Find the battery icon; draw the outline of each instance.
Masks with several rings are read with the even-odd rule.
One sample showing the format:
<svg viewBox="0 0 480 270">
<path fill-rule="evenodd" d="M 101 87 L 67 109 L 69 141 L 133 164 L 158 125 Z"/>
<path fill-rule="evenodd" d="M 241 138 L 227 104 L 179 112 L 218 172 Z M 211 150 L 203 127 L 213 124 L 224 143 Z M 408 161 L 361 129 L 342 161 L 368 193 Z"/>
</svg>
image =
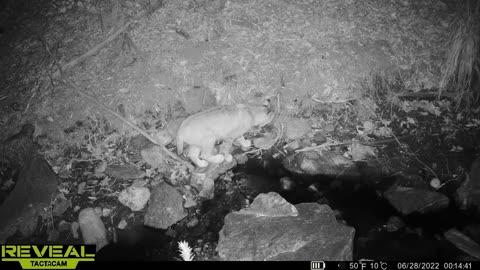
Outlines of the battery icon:
<svg viewBox="0 0 480 270">
<path fill-rule="evenodd" d="M 325 262 L 323 261 L 311 261 L 311 270 L 324 270 L 325 268 Z"/>
</svg>

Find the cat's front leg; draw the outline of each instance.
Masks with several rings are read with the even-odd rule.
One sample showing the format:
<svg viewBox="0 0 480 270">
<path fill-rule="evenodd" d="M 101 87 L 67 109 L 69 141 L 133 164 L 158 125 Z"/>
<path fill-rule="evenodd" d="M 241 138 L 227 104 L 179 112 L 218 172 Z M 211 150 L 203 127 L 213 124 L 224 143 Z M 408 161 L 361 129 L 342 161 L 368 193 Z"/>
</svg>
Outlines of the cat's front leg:
<svg viewBox="0 0 480 270">
<path fill-rule="evenodd" d="M 222 144 L 221 143 L 219 152 L 224 155 L 225 159 L 225 161 L 229 163 L 233 161 L 233 157 L 230 153 L 233 146 L 233 140 L 232 140 L 226 139 L 228 140 L 224 140 Z"/>
</svg>

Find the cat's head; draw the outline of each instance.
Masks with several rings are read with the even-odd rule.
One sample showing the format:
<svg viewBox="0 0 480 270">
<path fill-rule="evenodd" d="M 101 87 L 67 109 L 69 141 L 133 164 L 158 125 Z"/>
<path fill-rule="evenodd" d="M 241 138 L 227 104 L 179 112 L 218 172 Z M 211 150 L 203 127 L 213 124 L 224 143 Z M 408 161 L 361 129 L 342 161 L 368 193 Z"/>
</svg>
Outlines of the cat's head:
<svg viewBox="0 0 480 270">
<path fill-rule="evenodd" d="M 275 113 L 271 106 L 265 105 L 260 105 L 256 106 L 253 106 L 249 108 L 252 115 L 253 115 L 254 123 L 255 126 L 264 126 L 270 123 L 274 119 L 275 115 Z"/>
</svg>

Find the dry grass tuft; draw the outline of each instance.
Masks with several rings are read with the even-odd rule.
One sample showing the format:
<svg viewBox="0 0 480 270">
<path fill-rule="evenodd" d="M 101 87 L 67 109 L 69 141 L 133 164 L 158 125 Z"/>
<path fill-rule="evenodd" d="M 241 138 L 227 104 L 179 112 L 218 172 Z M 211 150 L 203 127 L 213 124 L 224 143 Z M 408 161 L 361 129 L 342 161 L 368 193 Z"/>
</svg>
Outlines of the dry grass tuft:
<svg viewBox="0 0 480 270">
<path fill-rule="evenodd" d="M 475 75 L 480 78 L 480 0 L 457 0 L 457 16 L 453 23 L 453 30 L 449 38 L 450 48 L 447 54 L 447 58 L 445 63 L 443 76 L 438 93 L 440 97 L 441 93 L 448 90 L 456 93 L 455 101 L 458 109 L 461 102 L 464 101 L 468 107 L 472 104 L 474 93 L 471 87 L 473 79 Z"/>
</svg>

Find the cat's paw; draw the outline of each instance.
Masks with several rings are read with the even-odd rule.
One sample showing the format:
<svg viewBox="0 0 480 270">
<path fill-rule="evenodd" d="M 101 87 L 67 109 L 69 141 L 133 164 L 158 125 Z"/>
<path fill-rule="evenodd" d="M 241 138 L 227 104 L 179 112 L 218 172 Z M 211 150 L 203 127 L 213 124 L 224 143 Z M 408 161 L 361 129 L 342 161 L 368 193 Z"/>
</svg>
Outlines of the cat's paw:
<svg viewBox="0 0 480 270">
<path fill-rule="evenodd" d="M 225 160 L 228 164 L 229 163 L 233 161 L 233 156 L 230 154 L 226 154 L 225 156 Z"/>
<path fill-rule="evenodd" d="M 201 168 L 206 167 L 208 166 L 208 162 L 204 160 L 200 160 L 196 162 L 196 163 L 198 167 L 203 167 Z"/>
</svg>

